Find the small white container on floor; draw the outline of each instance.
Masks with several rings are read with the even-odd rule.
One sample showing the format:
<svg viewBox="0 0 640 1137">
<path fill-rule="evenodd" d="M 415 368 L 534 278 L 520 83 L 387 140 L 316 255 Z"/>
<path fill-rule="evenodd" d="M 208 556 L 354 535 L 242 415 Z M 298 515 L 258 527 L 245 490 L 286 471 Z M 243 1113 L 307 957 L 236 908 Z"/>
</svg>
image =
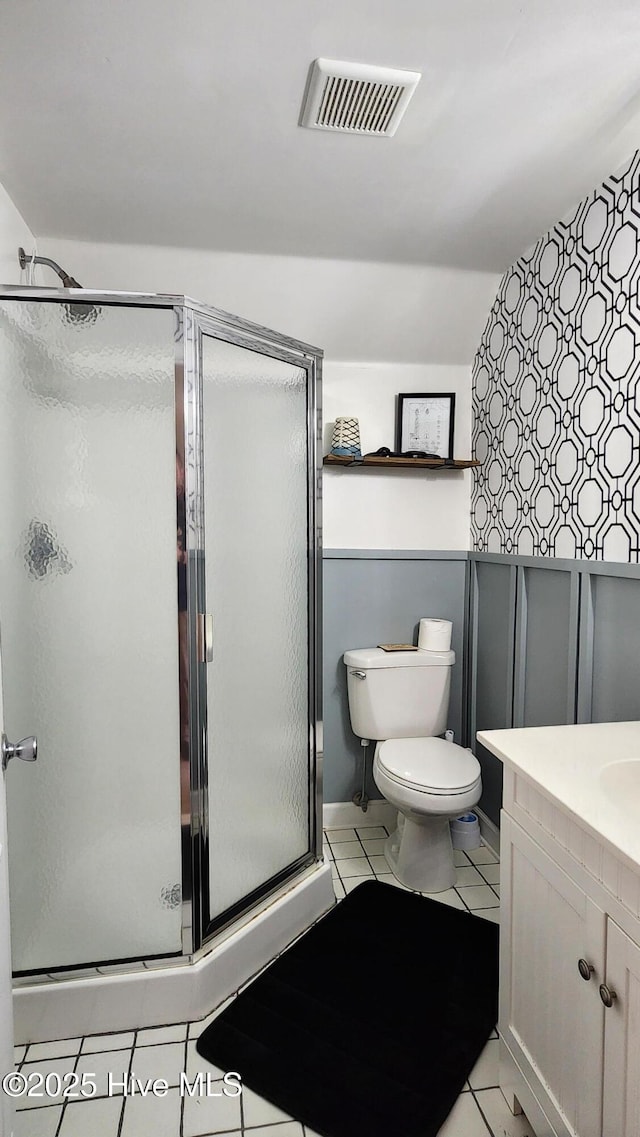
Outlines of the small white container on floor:
<svg viewBox="0 0 640 1137">
<path fill-rule="evenodd" d="M 475 813 L 470 812 L 450 822 L 452 844 L 454 849 L 468 850 L 479 848 L 481 844 L 480 831 L 478 818 Z"/>
</svg>

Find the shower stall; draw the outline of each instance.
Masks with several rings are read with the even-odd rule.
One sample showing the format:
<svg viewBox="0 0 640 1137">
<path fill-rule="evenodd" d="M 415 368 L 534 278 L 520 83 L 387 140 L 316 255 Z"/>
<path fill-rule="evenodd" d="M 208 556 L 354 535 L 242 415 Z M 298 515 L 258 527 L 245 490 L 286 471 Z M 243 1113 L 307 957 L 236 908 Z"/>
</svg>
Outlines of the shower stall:
<svg viewBox="0 0 640 1137">
<path fill-rule="evenodd" d="M 321 842 L 320 539 L 320 350 L 183 297 L 66 289 L 0 288 L 0 618 L 6 731 L 11 740 L 37 735 L 36 765 L 13 761 L 7 772 L 10 891 L 17 1030 L 44 1037 L 86 1031 L 90 1003 L 93 1030 L 118 1029 L 134 1013 L 151 1024 L 202 1015 L 334 901 Z"/>
</svg>

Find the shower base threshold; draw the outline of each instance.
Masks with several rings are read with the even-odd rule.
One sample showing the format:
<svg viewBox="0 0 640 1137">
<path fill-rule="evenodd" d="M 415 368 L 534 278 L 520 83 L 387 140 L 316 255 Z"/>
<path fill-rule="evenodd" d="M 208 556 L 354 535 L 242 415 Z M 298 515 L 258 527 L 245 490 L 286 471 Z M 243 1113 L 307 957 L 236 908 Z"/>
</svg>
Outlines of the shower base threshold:
<svg viewBox="0 0 640 1137">
<path fill-rule="evenodd" d="M 177 966 L 23 986 L 15 989 L 13 993 L 15 1045 L 96 1034 L 196 1021 L 208 1014 L 268 963 L 335 903 L 330 864 L 324 863 L 310 868 L 260 911 L 243 922 L 237 929 L 228 932 L 196 961 Z"/>
</svg>

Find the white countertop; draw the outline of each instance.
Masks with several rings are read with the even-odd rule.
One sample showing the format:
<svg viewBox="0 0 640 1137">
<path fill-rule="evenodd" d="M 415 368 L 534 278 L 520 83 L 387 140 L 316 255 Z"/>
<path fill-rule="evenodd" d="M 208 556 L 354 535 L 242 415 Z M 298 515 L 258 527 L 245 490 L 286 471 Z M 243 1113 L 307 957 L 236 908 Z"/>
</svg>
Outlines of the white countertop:
<svg viewBox="0 0 640 1137">
<path fill-rule="evenodd" d="M 597 837 L 601 838 L 636 868 L 640 867 L 640 721 L 478 731 L 477 738 L 486 748 L 570 813 Z M 605 768 L 621 762 L 634 764 L 605 774 Z"/>
</svg>

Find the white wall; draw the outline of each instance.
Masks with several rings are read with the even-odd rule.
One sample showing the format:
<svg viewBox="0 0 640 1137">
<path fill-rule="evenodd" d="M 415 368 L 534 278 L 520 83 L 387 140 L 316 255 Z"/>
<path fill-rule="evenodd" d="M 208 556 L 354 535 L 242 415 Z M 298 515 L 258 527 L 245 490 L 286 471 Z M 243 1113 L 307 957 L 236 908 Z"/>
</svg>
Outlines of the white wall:
<svg viewBox="0 0 640 1137">
<path fill-rule="evenodd" d="M 338 414 L 354 413 L 361 420 L 363 448 L 373 449 L 394 443 L 395 395 L 400 391 L 455 391 L 457 396 L 455 454 L 460 457 L 470 456 L 471 361 L 496 292 L 498 276 L 433 267 L 207 252 L 188 249 L 94 244 L 41 237 L 39 250 L 59 261 L 88 288 L 183 293 L 314 344 L 325 350 L 324 420 L 330 424 Z M 375 548 L 469 548 L 469 473 L 354 473 L 327 471 L 325 479 L 324 538 L 326 547 Z M 325 430 L 326 451 L 330 444 Z"/>
<path fill-rule="evenodd" d="M 469 542 L 470 472 L 324 469 L 324 548 L 437 549 L 468 549 Z M 323 405 L 325 451 L 330 450 L 332 425 L 338 414 L 359 418 L 362 453 L 395 444 L 396 393 L 401 392 L 453 392 L 456 396 L 454 455 L 461 458 L 470 457 L 471 435 L 471 396 L 469 367 L 453 366 L 356 363 L 338 363 L 330 360 L 325 363 Z"/>
<path fill-rule="evenodd" d="M 447 270 L 224 254 L 204 254 L 188 250 L 108 246 L 40 239 L 39 251 L 54 258 L 88 286 L 141 291 L 182 291 L 325 347 L 324 380 L 325 451 L 330 448 L 331 426 L 337 415 L 353 414 L 360 419 L 363 451 L 394 444 L 396 394 L 400 391 L 452 391 L 456 393 L 455 455 L 470 456 L 470 362 L 476 331 L 479 338 L 496 285 L 494 276 Z M 468 549 L 470 474 L 455 473 L 326 471 L 324 482 L 324 540 L 327 547 Z M 0 260 L 6 283 L 25 283 L 16 261 L 17 246 L 22 243 L 31 252 L 34 237 L 0 186 Z M 406 334 L 379 310 L 386 295 L 400 291 L 414 322 Z M 54 273 L 40 269 L 40 283 L 56 285 Z M 405 356 L 422 353 L 429 362 L 407 363 Z M 353 319 L 348 313 L 368 302 L 370 310 Z M 379 362 L 390 356 L 395 362 Z"/>
<path fill-rule="evenodd" d="M 87 288 L 183 293 L 323 348 L 329 360 L 380 361 L 470 365 L 497 289 L 499 275 L 434 267 L 211 252 L 177 248 L 95 244 L 39 237 L 39 251 L 57 260 Z"/>
<path fill-rule="evenodd" d="M 17 260 L 18 247 L 23 246 L 31 252 L 34 238 L 25 221 L 1 184 L 0 185 L 0 284 L 20 284 L 22 274 Z"/>
</svg>

